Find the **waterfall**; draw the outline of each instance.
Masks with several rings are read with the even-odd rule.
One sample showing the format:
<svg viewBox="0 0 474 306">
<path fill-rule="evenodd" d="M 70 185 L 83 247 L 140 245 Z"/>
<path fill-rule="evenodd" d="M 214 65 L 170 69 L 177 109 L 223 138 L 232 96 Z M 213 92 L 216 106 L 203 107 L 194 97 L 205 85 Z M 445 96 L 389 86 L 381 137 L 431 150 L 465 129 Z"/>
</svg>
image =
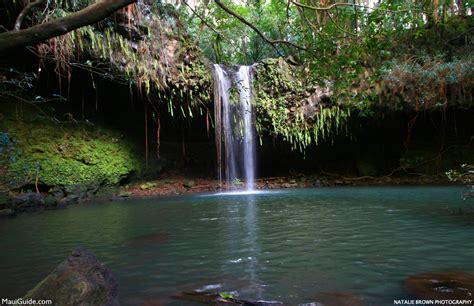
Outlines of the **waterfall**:
<svg viewBox="0 0 474 306">
<path fill-rule="evenodd" d="M 252 123 L 253 116 L 252 105 L 252 92 L 251 88 L 252 76 L 252 70 L 250 66 L 239 66 L 237 70 L 233 67 L 227 67 L 215 64 L 214 67 L 214 90 L 215 124 L 215 136 L 217 155 L 218 179 L 221 184 L 225 174 L 225 180 L 228 185 L 236 187 L 235 184 L 243 180 L 248 191 L 254 190 L 255 168 L 255 144 L 254 127 Z M 238 96 L 230 94 L 233 88 L 238 90 Z"/>
</svg>

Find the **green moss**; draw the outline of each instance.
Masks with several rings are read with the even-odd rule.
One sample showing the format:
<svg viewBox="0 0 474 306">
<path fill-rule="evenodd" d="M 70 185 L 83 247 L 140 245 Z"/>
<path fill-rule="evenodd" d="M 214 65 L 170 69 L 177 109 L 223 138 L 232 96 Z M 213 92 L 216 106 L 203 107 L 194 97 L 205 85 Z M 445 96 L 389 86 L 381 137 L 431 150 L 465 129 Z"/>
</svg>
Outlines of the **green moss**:
<svg viewBox="0 0 474 306">
<path fill-rule="evenodd" d="M 13 187 L 19 187 L 34 183 L 37 179 L 39 184 L 47 186 L 102 185 L 111 185 L 119 183 L 123 178 L 134 172 L 140 171 L 141 165 L 140 160 L 136 157 L 133 145 L 124 140 L 121 136 L 107 129 L 95 127 L 86 127 L 81 124 L 59 124 L 38 119 L 33 121 L 26 122 L 19 120 L 5 120 L 1 127 L 14 140 L 15 148 L 11 155 L 9 166 L 9 184 Z"/>
</svg>

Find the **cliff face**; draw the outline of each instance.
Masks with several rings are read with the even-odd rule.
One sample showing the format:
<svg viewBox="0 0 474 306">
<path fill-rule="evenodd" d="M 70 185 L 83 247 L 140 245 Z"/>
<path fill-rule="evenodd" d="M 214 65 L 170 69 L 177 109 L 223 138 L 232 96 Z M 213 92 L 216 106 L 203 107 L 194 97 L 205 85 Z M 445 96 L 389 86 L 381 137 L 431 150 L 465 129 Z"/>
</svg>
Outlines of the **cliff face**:
<svg viewBox="0 0 474 306">
<path fill-rule="evenodd" d="M 30 54 L 24 59 L 15 59 L 0 71 L 1 134 L 0 169 L 4 174 L 3 185 L 12 188 L 38 188 L 44 191 L 53 186 L 65 187 L 77 185 L 114 185 L 149 166 L 146 175 L 160 176 L 162 165 L 185 172 L 213 177 L 215 169 L 213 135 L 212 77 L 209 62 L 182 22 L 182 15 L 172 6 L 151 1 L 141 1 L 132 9 L 122 10 L 98 24 L 86 27 L 49 41 L 36 49 L 37 55 Z M 339 58 L 333 70 L 323 71 L 327 66 L 316 66 L 316 54 L 296 60 L 291 57 L 269 58 L 255 64 L 254 89 L 255 125 L 260 136 L 259 159 L 259 176 L 284 175 L 293 172 L 334 172 L 355 176 L 380 176 L 397 169 L 400 174 L 413 173 L 444 175 L 445 171 L 472 162 L 472 119 L 474 78 L 472 47 L 472 18 L 458 19 L 443 29 L 443 39 L 438 38 L 441 29 L 425 28 L 420 38 L 409 32 L 403 40 L 399 37 L 380 54 L 366 54 L 360 58 Z M 66 14 L 75 8 L 57 7 L 56 14 Z M 432 45 L 442 41 L 447 45 L 430 52 Z M 52 99 L 60 100 L 51 104 L 45 103 Z"/>
</svg>

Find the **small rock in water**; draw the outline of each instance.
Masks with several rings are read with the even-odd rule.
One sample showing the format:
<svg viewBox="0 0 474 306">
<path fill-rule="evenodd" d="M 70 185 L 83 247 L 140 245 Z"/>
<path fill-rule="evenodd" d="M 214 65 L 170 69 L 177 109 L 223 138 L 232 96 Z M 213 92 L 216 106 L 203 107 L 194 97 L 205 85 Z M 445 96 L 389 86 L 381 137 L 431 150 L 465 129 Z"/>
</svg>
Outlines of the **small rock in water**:
<svg viewBox="0 0 474 306">
<path fill-rule="evenodd" d="M 14 211 L 11 209 L 3 209 L 1 210 L 0 211 L 0 218 L 5 217 L 12 217 L 16 215 L 15 211 Z"/>
<path fill-rule="evenodd" d="M 406 291 L 415 296 L 424 299 L 442 300 L 447 299 L 472 299 L 474 296 L 474 274 L 465 272 L 432 272 L 428 273 L 421 273 L 407 278 L 404 282 L 404 287 Z"/>
</svg>

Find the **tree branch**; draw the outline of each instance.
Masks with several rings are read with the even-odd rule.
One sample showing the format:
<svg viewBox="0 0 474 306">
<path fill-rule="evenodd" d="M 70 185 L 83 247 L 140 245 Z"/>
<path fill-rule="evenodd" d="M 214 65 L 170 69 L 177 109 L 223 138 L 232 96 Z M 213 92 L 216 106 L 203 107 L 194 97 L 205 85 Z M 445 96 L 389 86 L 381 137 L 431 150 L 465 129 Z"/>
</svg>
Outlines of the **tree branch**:
<svg viewBox="0 0 474 306">
<path fill-rule="evenodd" d="M 20 30 L 21 28 L 22 23 L 24 19 L 33 9 L 34 8 L 43 4 L 47 1 L 45 0 L 37 0 L 27 5 L 20 13 L 17 18 L 15 22 L 14 29 L 16 31 Z"/>
<path fill-rule="evenodd" d="M 273 47 L 279 54 L 279 50 L 278 50 L 275 45 L 278 44 L 285 44 L 301 50 L 308 50 L 305 48 L 297 45 L 285 40 L 272 40 L 266 37 L 258 28 L 241 16 L 236 13 L 224 4 L 219 0 L 214 0 L 216 4 L 229 14 L 233 16 L 243 23 L 249 27 L 266 42 L 273 46 Z"/>
<path fill-rule="evenodd" d="M 0 54 L 10 52 L 18 48 L 36 44 L 55 37 L 63 35 L 71 31 L 84 26 L 93 24 L 104 19 L 119 9 L 120 9 L 136 2 L 138 0 L 101 0 L 81 10 L 71 14 L 65 17 L 31 27 L 23 30 L 0 33 Z"/>
<path fill-rule="evenodd" d="M 334 3 L 326 7 L 316 7 L 303 4 L 297 1 L 291 0 L 289 0 L 290 2 L 299 7 L 313 10 L 318 11 L 326 11 L 330 10 L 339 6 L 345 6 L 352 7 L 357 8 L 355 7 L 371 10 L 376 10 L 377 8 L 372 7 L 368 6 L 351 3 Z M 426 12 L 420 9 L 416 9 L 411 8 L 413 9 L 393 10 L 381 10 L 381 11 L 389 13 L 409 12 L 414 10 L 419 11 L 426 13 Z"/>
<path fill-rule="evenodd" d="M 184 4 L 190 9 L 192 13 L 200 19 L 203 23 L 205 25 L 211 30 L 217 34 L 218 36 L 222 36 L 222 34 L 213 27 L 201 16 L 186 2 L 188 1 L 183 1 Z"/>
<path fill-rule="evenodd" d="M 354 6 L 363 8 L 374 9 L 372 8 L 367 6 L 359 5 L 351 3 L 334 3 L 326 7 L 315 7 L 303 4 L 296 1 L 290 0 L 290 2 L 300 7 L 310 9 L 317 11 L 325 11 L 330 10 L 336 7 L 341 6 L 349 6 L 354 7 Z"/>
</svg>

